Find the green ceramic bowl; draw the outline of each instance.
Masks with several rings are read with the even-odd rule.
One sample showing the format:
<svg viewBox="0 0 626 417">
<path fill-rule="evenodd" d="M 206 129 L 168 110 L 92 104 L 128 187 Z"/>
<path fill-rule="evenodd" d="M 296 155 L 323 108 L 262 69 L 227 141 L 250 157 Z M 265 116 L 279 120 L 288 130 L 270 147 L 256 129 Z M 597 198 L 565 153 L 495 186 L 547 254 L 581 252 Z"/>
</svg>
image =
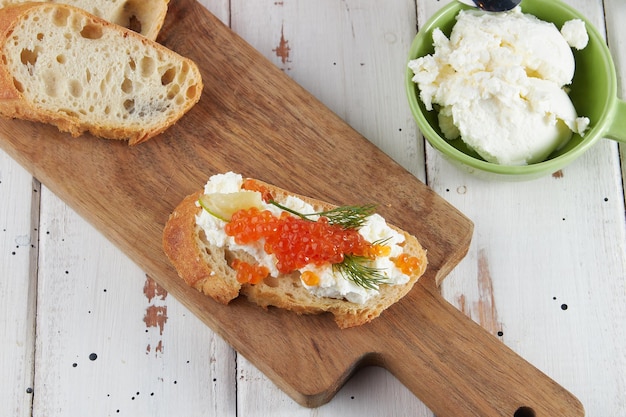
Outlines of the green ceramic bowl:
<svg viewBox="0 0 626 417">
<path fill-rule="evenodd" d="M 543 20 L 555 23 L 559 29 L 564 22 L 576 18 L 585 21 L 590 43 L 582 51 L 573 50 L 576 64 L 575 74 L 570 90 L 570 97 L 579 115 L 588 117 L 591 125 L 583 137 L 575 134 L 565 146 L 551 154 L 545 161 L 522 166 L 507 166 L 487 162 L 466 146 L 460 139 L 451 141 L 446 140 L 440 131 L 436 111 L 427 111 L 419 98 L 419 91 L 416 84 L 412 82 L 413 73 L 407 66 L 405 83 L 411 110 L 421 131 L 430 144 L 448 159 L 469 172 L 492 179 L 528 180 L 552 174 L 569 164 L 584 153 L 601 138 L 605 137 L 626 143 L 626 102 L 617 97 L 617 84 L 614 64 L 605 42 L 597 30 L 587 19 L 574 9 L 558 0 L 523 0 L 521 6 L 523 12 L 532 14 Z M 452 2 L 436 13 L 419 31 L 410 48 L 409 60 L 433 53 L 432 36 L 433 30 L 438 27 L 448 36 L 455 23 L 455 17 L 460 10 L 470 8 L 457 2 Z"/>
</svg>

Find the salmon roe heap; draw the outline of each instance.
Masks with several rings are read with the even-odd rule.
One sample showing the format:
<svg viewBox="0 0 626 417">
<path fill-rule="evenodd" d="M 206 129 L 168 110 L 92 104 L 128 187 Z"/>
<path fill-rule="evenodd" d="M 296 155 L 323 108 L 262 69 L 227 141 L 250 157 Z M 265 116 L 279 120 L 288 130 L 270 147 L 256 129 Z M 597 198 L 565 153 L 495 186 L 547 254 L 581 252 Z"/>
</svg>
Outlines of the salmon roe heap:
<svg viewBox="0 0 626 417">
<path fill-rule="evenodd" d="M 304 267 L 309 264 L 320 266 L 328 263 L 333 264 L 341 263 L 345 255 L 370 256 L 372 245 L 368 242 L 354 229 L 345 229 L 337 225 L 330 224 L 327 218 L 321 216 L 316 222 L 293 216 L 286 212 L 277 217 L 268 210 L 261 210 L 254 208 L 242 209 L 233 214 L 230 222 L 225 225 L 225 234 L 233 237 L 237 244 L 247 244 L 264 239 L 264 250 L 269 254 L 274 254 L 277 260 L 277 268 L 280 273 L 288 273 Z"/>
<path fill-rule="evenodd" d="M 250 207 L 252 208 L 239 210 L 232 215 L 231 220 L 225 226 L 225 233 L 230 236 L 234 237 L 235 243 L 243 245 L 257 241 L 271 233 L 272 229 L 275 228 L 276 218 L 269 210 L 260 210 L 255 207 Z"/>
<path fill-rule="evenodd" d="M 246 262 L 242 261 L 238 259 L 234 259 L 231 265 L 233 269 L 237 272 L 237 281 L 240 283 L 246 283 L 257 284 L 269 275 L 269 271 L 267 267 L 259 265 L 252 265 Z"/>
</svg>

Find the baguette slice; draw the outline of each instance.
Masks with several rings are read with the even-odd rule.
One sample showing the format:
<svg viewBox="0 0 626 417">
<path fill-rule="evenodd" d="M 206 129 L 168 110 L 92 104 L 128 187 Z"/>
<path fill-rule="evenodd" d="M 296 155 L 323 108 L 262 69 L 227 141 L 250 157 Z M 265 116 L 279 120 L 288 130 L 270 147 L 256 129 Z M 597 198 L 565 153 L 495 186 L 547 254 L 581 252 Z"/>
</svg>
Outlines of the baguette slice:
<svg viewBox="0 0 626 417">
<path fill-rule="evenodd" d="M 377 317 L 386 309 L 406 295 L 425 271 L 427 264 L 426 252 L 415 237 L 397 227 L 389 226 L 405 236 L 404 252 L 419 259 L 419 269 L 414 272 L 406 284 L 398 285 L 381 284 L 378 294 L 363 304 L 354 303 L 346 300 L 316 296 L 309 292 L 301 283 L 298 272 L 280 276 L 276 278 L 269 277 L 258 284 L 240 284 L 237 280 L 235 271 L 229 265 L 234 258 L 246 259 L 247 254 L 241 251 L 233 252 L 226 248 L 213 246 L 206 241 L 203 230 L 196 223 L 196 215 L 202 210 L 196 203 L 204 191 L 200 191 L 184 198 L 171 214 L 165 226 L 163 236 L 163 247 L 166 254 L 182 279 L 188 284 L 219 302 L 227 304 L 242 293 L 251 301 L 264 308 L 272 306 L 290 310 L 300 314 L 317 314 L 328 312 L 333 313 L 336 324 L 342 329 L 361 325 L 369 322 Z M 337 206 L 292 193 L 290 194 L 312 205 L 316 211 L 328 210 Z M 280 203 L 289 195 L 287 191 L 257 180 L 258 184 L 267 187 L 276 201 Z"/>
<path fill-rule="evenodd" d="M 0 0 L 0 8 L 31 1 L 45 1 L 62 3 L 71 5 L 83 9 L 92 14 L 102 18 L 108 21 L 135 31 L 152 40 L 155 40 L 162 26 L 167 13 L 169 0 L 120 0 L 116 1 L 112 0 Z"/>
<path fill-rule="evenodd" d="M 112 139 L 128 139 L 131 145 L 140 143 L 164 131 L 179 119 L 201 98 L 202 82 L 198 67 L 194 62 L 137 33 L 106 21 L 78 8 L 58 3 L 26 3 L 0 9 L 0 51 L 2 58 L 0 65 L 0 114 L 6 117 L 24 119 L 52 124 L 76 137 L 87 131 L 97 136 Z"/>
</svg>

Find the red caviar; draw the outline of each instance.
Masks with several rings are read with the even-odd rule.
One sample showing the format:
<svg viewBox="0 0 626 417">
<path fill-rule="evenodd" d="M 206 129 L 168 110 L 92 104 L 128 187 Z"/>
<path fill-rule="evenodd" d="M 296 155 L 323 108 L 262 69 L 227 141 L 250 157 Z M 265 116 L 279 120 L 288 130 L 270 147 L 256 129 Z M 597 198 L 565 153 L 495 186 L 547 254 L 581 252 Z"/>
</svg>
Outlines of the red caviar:
<svg viewBox="0 0 626 417">
<path fill-rule="evenodd" d="M 334 264 L 342 262 L 345 254 L 360 256 L 372 256 L 371 246 L 379 246 L 370 244 L 354 229 L 345 229 L 337 225 L 330 224 L 326 218 L 322 217 L 316 222 L 293 216 L 285 212 L 278 217 L 267 210 L 261 211 L 255 207 L 247 209 L 242 209 L 233 214 L 230 222 L 225 225 L 225 234 L 233 237 L 238 244 L 247 244 L 265 238 L 264 250 L 269 254 L 274 254 L 277 260 L 277 270 L 282 273 L 288 273 L 310 264 L 319 266 L 327 263 Z"/>
<path fill-rule="evenodd" d="M 238 259 L 234 259 L 231 265 L 233 269 L 237 272 L 237 278 L 238 282 L 242 283 L 246 283 L 257 284 L 269 275 L 269 270 L 267 267 L 259 265 L 252 265 L 246 262 L 242 261 Z"/>
<path fill-rule="evenodd" d="M 389 256 L 391 252 L 391 247 L 386 245 L 374 244 L 366 248 L 363 255 L 371 259 L 375 259 L 375 258 L 383 256 Z"/>
<path fill-rule="evenodd" d="M 419 269 L 420 265 L 420 260 L 416 257 L 410 256 L 404 252 L 394 260 L 395 265 L 406 275 L 410 275 L 414 272 Z"/>
<path fill-rule="evenodd" d="M 301 279 L 306 285 L 311 286 L 315 286 L 319 284 L 320 280 L 319 276 L 316 274 L 310 271 L 304 271 L 301 275 Z"/>
<path fill-rule="evenodd" d="M 267 203 L 274 199 L 271 193 L 267 187 L 257 182 L 253 179 L 245 179 L 241 187 L 243 190 L 254 191 L 260 192 L 262 196 L 262 200 Z"/>
</svg>

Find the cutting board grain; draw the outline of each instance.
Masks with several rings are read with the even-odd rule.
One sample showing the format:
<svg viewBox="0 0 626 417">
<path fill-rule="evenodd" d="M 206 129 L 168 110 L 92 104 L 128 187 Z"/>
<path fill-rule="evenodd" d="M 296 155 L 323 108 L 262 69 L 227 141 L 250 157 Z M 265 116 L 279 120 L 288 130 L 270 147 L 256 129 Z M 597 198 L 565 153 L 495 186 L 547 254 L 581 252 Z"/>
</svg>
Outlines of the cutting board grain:
<svg viewBox="0 0 626 417">
<path fill-rule="evenodd" d="M 581 402 L 442 299 L 437 286 L 467 252 L 473 231 L 472 222 L 370 143 L 193 0 L 174 0 L 158 41 L 199 63 L 205 84 L 201 102 L 163 135 L 136 147 L 87 136 L 74 139 L 49 126 L 16 120 L 0 120 L 0 145 L 3 149 L 112 241 L 151 276 L 300 404 L 314 408 L 330 400 L 351 374 L 361 366 L 378 365 L 387 368 L 440 417 L 479 416 L 584 416 Z M 340 331 L 329 316 L 300 316 L 274 308 L 265 311 L 240 298 L 228 306 L 220 305 L 184 285 L 161 251 L 161 231 L 170 212 L 184 196 L 200 189 L 211 174 L 232 170 L 300 193 L 339 204 L 374 203 L 389 221 L 415 234 L 429 252 L 429 269 L 410 294 L 369 325 Z"/>
</svg>

